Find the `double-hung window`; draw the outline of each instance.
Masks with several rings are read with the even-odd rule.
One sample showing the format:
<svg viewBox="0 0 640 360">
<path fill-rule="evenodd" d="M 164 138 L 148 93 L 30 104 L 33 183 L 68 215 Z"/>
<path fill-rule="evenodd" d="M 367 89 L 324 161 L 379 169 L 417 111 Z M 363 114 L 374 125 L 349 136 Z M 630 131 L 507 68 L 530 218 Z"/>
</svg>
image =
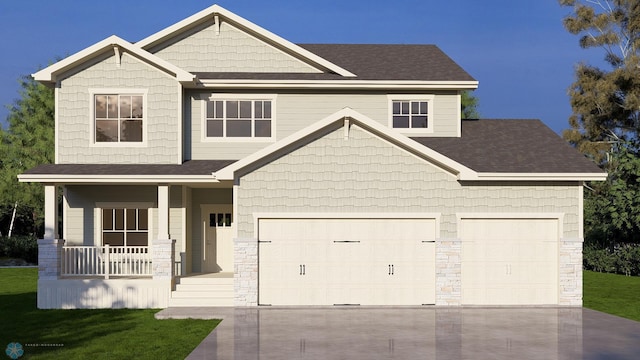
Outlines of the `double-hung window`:
<svg viewBox="0 0 640 360">
<path fill-rule="evenodd" d="M 102 208 L 102 239 L 103 245 L 118 246 L 148 246 L 149 228 L 148 208 Z"/>
<path fill-rule="evenodd" d="M 389 96 L 390 104 L 390 124 L 393 128 L 409 132 L 432 132 L 433 126 L 433 96 Z"/>
<path fill-rule="evenodd" d="M 119 143 L 125 143 L 132 144 L 144 142 L 144 133 L 146 117 L 145 104 L 145 97 L 143 93 L 106 93 L 94 93 L 92 97 L 93 106 L 94 136 L 94 141 L 96 144 Z"/>
<path fill-rule="evenodd" d="M 271 139 L 274 135 L 274 99 L 271 97 L 253 96 L 249 98 L 244 97 L 240 98 L 213 96 L 206 101 L 204 120 L 204 137 L 207 139 L 249 139 L 249 138 L 266 140 Z"/>
</svg>

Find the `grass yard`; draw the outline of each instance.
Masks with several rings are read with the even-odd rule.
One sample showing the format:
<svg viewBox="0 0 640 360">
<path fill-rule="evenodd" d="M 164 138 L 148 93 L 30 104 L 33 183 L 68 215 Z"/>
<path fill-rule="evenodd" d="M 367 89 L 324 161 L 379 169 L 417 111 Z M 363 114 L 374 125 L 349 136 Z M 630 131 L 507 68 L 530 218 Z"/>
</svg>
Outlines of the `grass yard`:
<svg viewBox="0 0 640 360">
<path fill-rule="evenodd" d="M 627 277 L 627 276 L 589 271 L 584 271 L 584 286 L 583 305 L 588 308 L 634 320 L 640 322 L 640 277 Z"/>
<path fill-rule="evenodd" d="M 220 322 L 216 320 L 155 320 L 154 315 L 158 310 L 107 309 L 103 310 L 40 310 L 36 308 L 36 296 L 37 268 L 14 268 L 12 269 L 0 269 L 0 351 L 0 359 L 4 357 L 4 350 L 9 343 L 18 342 L 23 345 L 24 355 L 19 359 L 125 359 L 129 358 L 142 359 L 181 359 L 186 357 L 212 330 Z"/>
</svg>

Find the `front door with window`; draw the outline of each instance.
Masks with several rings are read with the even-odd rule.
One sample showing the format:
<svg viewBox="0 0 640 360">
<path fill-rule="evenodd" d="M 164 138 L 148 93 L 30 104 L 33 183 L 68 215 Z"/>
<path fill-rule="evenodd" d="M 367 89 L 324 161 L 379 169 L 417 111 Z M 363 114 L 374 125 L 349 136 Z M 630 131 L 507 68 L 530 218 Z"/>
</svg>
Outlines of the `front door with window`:
<svg viewBox="0 0 640 360">
<path fill-rule="evenodd" d="M 202 205 L 201 209 L 202 241 L 202 249 L 201 264 L 202 272 L 206 273 L 217 272 L 233 272 L 233 217 L 231 204 L 218 204 L 214 205 Z"/>
</svg>

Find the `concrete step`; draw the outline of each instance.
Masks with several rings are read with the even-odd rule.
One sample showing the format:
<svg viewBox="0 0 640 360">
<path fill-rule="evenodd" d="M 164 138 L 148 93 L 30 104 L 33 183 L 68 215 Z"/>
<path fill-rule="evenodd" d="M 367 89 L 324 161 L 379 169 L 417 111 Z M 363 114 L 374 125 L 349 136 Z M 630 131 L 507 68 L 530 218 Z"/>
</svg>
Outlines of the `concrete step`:
<svg viewBox="0 0 640 360">
<path fill-rule="evenodd" d="M 180 291 L 173 291 L 171 295 L 172 298 L 207 298 L 205 297 L 214 298 L 233 298 L 235 292 L 231 291 L 216 291 L 198 292 L 194 292 L 188 291 L 190 292 Z"/>
<path fill-rule="evenodd" d="M 176 284 L 176 291 L 183 292 L 181 291 L 189 292 L 193 292 L 224 291 L 234 291 L 234 287 L 233 284 Z"/>
<path fill-rule="evenodd" d="M 205 297 L 201 298 L 173 298 L 169 299 L 169 307 L 205 307 L 212 306 L 210 307 L 219 306 L 233 306 L 233 297 L 227 298 L 214 298 Z"/>
<path fill-rule="evenodd" d="M 208 274 L 183 277 L 176 280 L 176 289 L 172 293 L 169 302 L 169 307 L 186 307 L 191 306 L 195 307 L 218 306 L 233 306 L 234 292 L 234 281 L 232 273 L 226 274 Z"/>
<path fill-rule="evenodd" d="M 207 285 L 216 284 L 222 285 L 225 284 L 233 285 L 234 281 L 233 277 L 182 277 L 177 279 L 176 283 L 179 284 Z"/>
</svg>

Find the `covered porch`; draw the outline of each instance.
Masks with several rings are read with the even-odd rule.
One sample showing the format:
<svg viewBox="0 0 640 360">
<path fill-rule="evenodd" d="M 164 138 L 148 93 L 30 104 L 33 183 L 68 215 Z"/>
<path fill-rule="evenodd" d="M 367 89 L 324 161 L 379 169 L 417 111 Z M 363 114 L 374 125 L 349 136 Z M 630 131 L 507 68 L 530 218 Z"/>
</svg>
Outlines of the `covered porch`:
<svg viewBox="0 0 640 360">
<path fill-rule="evenodd" d="M 223 289 L 228 298 L 223 302 L 233 305 L 233 239 L 234 233 L 233 184 L 218 182 L 211 174 L 215 169 L 201 170 L 199 175 L 166 175 L 171 168 L 184 170 L 183 166 L 156 165 L 156 170 L 162 174 L 123 174 L 117 178 L 93 176 L 90 180 L 88 174 L 37 175 L 45 190 L 45 233 L 39 244 L 38 308 L 94 308 L 115 307 L 138 308 L 163 308 L 169 306 L 172 298 L 202 297 L 202 292 L 186 285 L 186 278 L 196 278 L 200 289 Z M 33 181 L 34 175 L 28 175 L 20 181 Z M 112 168 L 125 172 L 122 165 L 113 165 Z M 45 178 L 52 180 L 56 182 L 44 182 Z M 202 161 L 200 165 L 212 162 Z M 211 305 L 220 306 L 219 302 Z"/>
</svg>

